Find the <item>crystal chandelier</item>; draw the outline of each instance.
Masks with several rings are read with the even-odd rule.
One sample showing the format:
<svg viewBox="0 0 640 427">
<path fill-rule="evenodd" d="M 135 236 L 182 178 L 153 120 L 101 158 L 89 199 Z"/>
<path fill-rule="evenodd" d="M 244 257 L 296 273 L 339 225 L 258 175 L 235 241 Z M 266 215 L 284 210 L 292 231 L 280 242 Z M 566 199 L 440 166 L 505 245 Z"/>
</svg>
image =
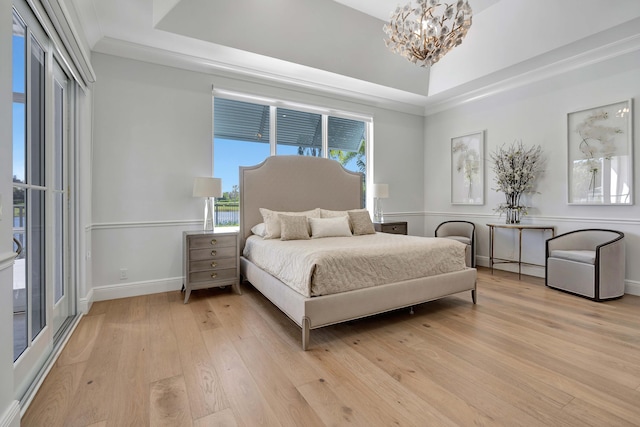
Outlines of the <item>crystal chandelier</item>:
<svg viewBox="0 0 640 427">
<path fill-rule="evenodd" d="M 458 0 L 456 4 L 441 3 L 437 0 L 417 0 L 417 6 L 414 7 L 411 1 L 403 7 L 398 6 L 392 15 L 389 23 L 384 25 L 383 29 L 386 35 L 385 42 L 386 46 L 394 52 L 403 56 L 410 61 L 423 67 L 431 66 L 441 59 L 446 53 L 454 47 L 460 45 L 472 23 L 472 11 L 467 0 Z"/>
</svg>

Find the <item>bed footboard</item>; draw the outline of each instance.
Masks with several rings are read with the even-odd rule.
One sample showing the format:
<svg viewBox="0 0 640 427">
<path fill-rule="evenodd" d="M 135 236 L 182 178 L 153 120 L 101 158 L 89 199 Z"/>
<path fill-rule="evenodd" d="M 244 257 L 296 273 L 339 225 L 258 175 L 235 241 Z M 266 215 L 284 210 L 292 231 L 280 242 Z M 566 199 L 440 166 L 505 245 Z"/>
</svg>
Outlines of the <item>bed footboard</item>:
<svg viewBox="0 0 640 427">
<path fill-rule="evenodd" d="M 470 290 L 473 303 L 476 304 L 476 278 L 477 272 L 475 268 L 467 268 L 461 271 L 399 282 L 330 295 L 307 298 L 295 291 L 248 260 L 242 256 L 241 261 L 241 273 L 251 284 L 298 325 L 302 328 L 302 347 L 305 351 L 309 347 L 310 330 L 411 306 L 438 299 L 443 297 Z"/>
</svg>

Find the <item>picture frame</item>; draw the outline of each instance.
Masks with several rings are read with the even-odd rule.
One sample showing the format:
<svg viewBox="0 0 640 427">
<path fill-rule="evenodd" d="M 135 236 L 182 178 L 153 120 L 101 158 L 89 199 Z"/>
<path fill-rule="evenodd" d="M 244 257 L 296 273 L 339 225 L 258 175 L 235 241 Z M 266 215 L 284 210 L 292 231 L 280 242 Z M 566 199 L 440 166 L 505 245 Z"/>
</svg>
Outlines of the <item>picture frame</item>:
<svg viewBox="0 0 640 427">
<path fill-rule="evenodd" d="M 568 205 L 634 205 L 633 169 L 633 143 L 632 124 L 633 120 L 632 99 L 569 113 L 567 118 L 568 170 Z"/>
<path fill-rule="evenodd" d="M 478 131 L 457 137 L 451 138 L 451 204 L 458 205 L 484 205 L 484 131 Z"/>
</svg>

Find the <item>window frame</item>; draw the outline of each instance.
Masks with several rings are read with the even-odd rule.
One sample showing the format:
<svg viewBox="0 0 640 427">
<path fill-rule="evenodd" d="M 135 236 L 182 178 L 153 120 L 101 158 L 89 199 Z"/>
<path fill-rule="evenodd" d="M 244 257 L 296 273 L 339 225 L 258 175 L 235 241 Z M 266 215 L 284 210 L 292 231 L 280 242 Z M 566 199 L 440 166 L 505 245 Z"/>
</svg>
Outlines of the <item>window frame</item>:
<svg viewBox="0 0 640 427">
<path fill-rule="evenodd" d="M 277 155 L 277 109 L 281 108 L 321 115 L 322 133 L 321 158 L 329 158 L 330 153 L 328 131 L 329 117 L 333 117 L 365 122 L 365 159 L 366 163 L 365 170 L 365 188 L 372 188 L 373 182 L 373 116 L 331 108 L 318 106 L 282 99 L 261 96 L 212 87 L 212 166 L 214 161 L 213 157 L 215 152 L 215 134 L 214 123 L 215 99 L 219 98 L 269 106 L 269 122 L 270 129 L 269 136 L 270 156 Z M 365 208 L 373 207 L 373 199 L 372 192 L 365 191 Z"/>
</svg>

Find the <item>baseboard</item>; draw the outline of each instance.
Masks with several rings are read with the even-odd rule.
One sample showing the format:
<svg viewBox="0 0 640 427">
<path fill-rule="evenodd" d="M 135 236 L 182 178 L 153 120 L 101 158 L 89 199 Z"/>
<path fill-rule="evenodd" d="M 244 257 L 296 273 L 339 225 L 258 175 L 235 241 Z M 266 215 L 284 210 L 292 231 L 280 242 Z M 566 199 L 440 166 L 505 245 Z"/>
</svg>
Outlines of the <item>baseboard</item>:
<svg viewBox="0 0 640 427">
<path fill-rule="evenodd" d="M 88 295 L 84 298 L 80 298 L 78 301 L 78 312 L 85 314 L 88 314 L 90 310 L 94 300 L 93 297 L 93 289 L 92 289 L 86 294 Z"/>
<path fill-rule="evenodd" d="M 640 296 L 640 282 L 631 281 L 629 280 L 625 280 L 625 294 Z"/>
<path fill-rule="evenodd" d="M 625 294 L 640 296 L 640 282 L 625 280 Z M 523 266 L 522 273 L 523 274 L 544 278 L 545 276 L 545 271 L 544 267 L 539 267 Z M 501 265 L 494 266 L 495 269 L 513 272 L 517 273 L 517 265 L 513 264 L 503 264 Z M 476 261 L 477 265 L 489 268 L 489 257 L 476 256 Z"/>
<path fill-rule="evenodd" d="M 117 284 L 94 287 L 93 290 L 92 301 L 98 301 L 116 299 L 171 291 L 180 290 L 183 283 L 183 277 L 181 277 L 135 282 L 131 282 L 123 284 Z"/>
<path fill-rule="evenodd" d="M 8 407 L 0 417 L 0 427 L 20 427 L 20 406 L 19 401 L 13 400 Z"/>
</svg>

